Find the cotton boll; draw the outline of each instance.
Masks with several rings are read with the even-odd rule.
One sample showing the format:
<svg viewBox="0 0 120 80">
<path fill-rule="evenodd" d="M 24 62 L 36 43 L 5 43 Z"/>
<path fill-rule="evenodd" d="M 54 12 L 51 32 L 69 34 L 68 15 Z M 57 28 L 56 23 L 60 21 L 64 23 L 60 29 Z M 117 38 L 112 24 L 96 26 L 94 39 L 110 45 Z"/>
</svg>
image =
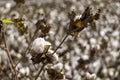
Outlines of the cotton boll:
<svg viewBox="0 0 120 80">
<path fill-rule="evenodd" d="M 12 6 L 12 4 L 11 3 L 7 3 L 6 2 L 5 7 L 7 9 L 3 10 L 3 13 L 8 13 L 10 10 Z"/>
<path fill-rule="evenodd" d="M 76 15 L 74 20 L 80 19 L 82 15 Z"/>
<path fill-rule="evenodd" d="M 29 67 L 23 67 L 22 64 L 18 64 L 16 67 L 16 71 L 17 70 L 22 74 L 30 75 L 28 74 L 30 74 L 30 70 Z"/>
<path fill-rule="evenodd" d="M 91 38 L 90 41 L 91 44 L 96 44 L 97 42 L 95 38 Z"/>
<path fill-rule="evenodd" d="M 56 63 L 58 60 L 58 56 L 59 55 L 55 54 L 53 56 L 55 60 Z"/>
<path fill-rule="evenodd" d="M 91 76 L 92 80 L 96 80 L 96 74 L 91 74 Z"/>
<path fill-rule="evenodd" d="M 53 51 L 54 50 L 48 50 L 48 54 L 49 52 L 53 57 L 54 58 L 54 62 L 55 64 L 58 60 L 58 55 L 55 53 L 52 55 Z"/>
<path fill-rule="evenodd" d="M 115 75 L 115 69 L 114 68 L 110 68 L 109 70 L 108 68 L 108 73 L 110 77 L 111 75 L 111 77 Z"/>
<path fill-rule="evenodd" d="M 105 30 L 101 30 L 100 33 L 101 36 L 105 36 L 106 32 Z"/>
<path fill-rule="evenodd" d="M 118 48 L 120 43 L 119 40 L 111 39 L 111 44 L 113 48 Z"/>
<path fill-rule="evenodd" d="M 55 69 L 61 71 L 63 68 L 63 64 L 59 62 L 59 63 L 56 64 L 52 67 Z"/>
<path fill-rule="evenodd" d="M 96 74 L 91 74 L 87 72 L 86 75 L 87 80 L 96 80 Z"/>
<path fill-rule="evenodd" d="M 97 60 L 92 64 L 93 70 L 93 72 L 97 73 L 98 72 L 100 68 L 102 63 L 101 64 L 101 60 L 97 59 L 99 60 Z"/>
<path fill-rule="evenodd" d="M 114 36 L 119 36 L 119 30 L 118 32 L 117 30 L 113 32 L 112 35 L 112 36 L 116 37 Z"/>
<path fill-rule="evenodd" d="M 52 54 L 54 52 L 52 50 L 48 50 L 48 54 L 47 52 L 45 57 L 46 59 L 45 63 L 50 63 L 54 64 L 58 62 L 58 55 L 56 53 Z"/>
<path fill-rule="evenodd" d="M 2 60 L 7 60 L 8 58 L 5 51 L 0 49 L 0 62 L 1 64 Z"/>
<path fill-rule="evenodd" d="M 70 71 L 71 69 L 71 68 L 67 62 L 65 65 L 65 69 L 66 71 Z"/>
<path fill-rule="evenodd" d="M 18 71 L 20 71 L 20 73 L 24 74 L 29 75 L 30 72 L 28 67 L 24 67 L 26 68 L 22 68 Z"/>
<path fill-rule="evenodd" d="M 44 74 L 46 80 L 49 80 L 49 75 L 46 70 Z"/>
<path fill-rule="evenodd" d="M 34 40 L 32 45 L 32 49 L 37 53 L 43 53 L 45 45 L 50 45 L 52 44 L 44 40 L 44 38 L 38 38 Z"/>
</svg>

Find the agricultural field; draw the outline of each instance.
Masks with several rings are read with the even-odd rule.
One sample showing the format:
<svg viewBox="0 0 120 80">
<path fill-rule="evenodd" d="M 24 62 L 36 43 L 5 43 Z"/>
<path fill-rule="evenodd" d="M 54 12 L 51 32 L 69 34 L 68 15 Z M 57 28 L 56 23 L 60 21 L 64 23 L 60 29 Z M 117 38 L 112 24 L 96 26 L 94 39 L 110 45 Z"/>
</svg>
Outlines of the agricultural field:
<svg viewBox="0 0 120 80">
<path fill-rule="evenodd" d="M 0 80 L 120 80 L 120 0 L 0 0 Z"/>
</svg>

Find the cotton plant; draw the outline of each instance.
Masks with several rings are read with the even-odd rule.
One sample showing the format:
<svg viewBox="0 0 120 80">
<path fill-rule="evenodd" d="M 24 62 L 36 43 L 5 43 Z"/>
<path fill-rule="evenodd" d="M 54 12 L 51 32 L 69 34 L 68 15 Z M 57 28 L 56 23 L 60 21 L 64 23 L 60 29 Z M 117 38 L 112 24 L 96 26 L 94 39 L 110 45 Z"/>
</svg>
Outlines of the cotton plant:
<svg viewBox="0 0 120 80">
<path fill-rule="evenodd" d="M 57 51 L 61 46 L 67 38 L 69 36 L 70 36 L 74 37 L 78 35 L 78 33 L 88 26 L 88 24 L 92 24 L 94 21 L 99 19 L 99 15 L 100 11 L 99 9 L 98 12 L 94 14 L 91 13 L 91 11 L 90 7 L 87 7 L 81 16 L 77 16 L 75 11 L 70 12 L 68 15 L 70 21 L 69 26 L 69 27 L 65 36 L 58 46 L 57 45 L 56 49 L 52 50 L 53 45 L 49 42 L 45 40 L 45 38 L 49 33 L 49 31 L 51 27 L 47 21 L 48 20 L 43 19 L 39 20 L 38 21 L 36 24 L 36 29 L 35 33 L 31 39 L 30 43 L 29 41 L 28 43 L 28 47 L 25 52 L 23 50 L 24 55 L 28 54 L 27 53 L 27 49 L 30 54 L 31 54 L 31 58 L 33 65 L 39 64 L 43 64 L 42 65 L 36 76 L 35 74 L 35 80 L 37 80 L 40 74 L 44 69 L 44 67 L 48 67 L 45 69 L 46 73 L 46 74 L 49 80 L 64 79 L 64 76 L 63 63 L 61 63 L 58 56 Z M 28 28 L 24 26 L 24 20 L 20 18 L 16 19 L 14 19 L 11 23 L 14 23 L 20 34 L 21 35 L 27 34 L 28 33 L 27 29 Z M 17 69 L 14 66 L 13 62 L 9 53 L 8 49 L 6 49 L 6 51 L 8 55 L 8 57 L 11 63 L 12 68 L 10 68 L 14 70 L 13 74 L 14 72 L 15 76 L 15 80 L 19 80 L 17 78 L 17 70 L 24 75 L 27 73 L 27 75 L 29 75 L 29 71 L 28 67 L 26 68 L 24 68 L 18 69 L 19 64 L 18 66 L 17 64 Z M 2 30 L 3 26 L 3 21 L 0 21 L 0 31 Z M 90 76 L 90 74 L 87 74 L 87 76 L 91 79 L 95 79 L 95 77 L 94 75 Z M 35 35 L 39 32 L 41 32 L 41 35 L 37 36 Z M 5 46 L 7 48 L 6 41 L 4 40 Z M 5 32 L 4 34 L 4 39 L 5 39 Z M 81 60 L 78 61 L 81 62 Z M 14 0 L 16 1 L 18 0 Z M 9 22 L 10 23 L 10 20 Z"/>
<path fill-rule="evenodd" d="M 15 22 L 15 21 L 5 19 L 1 19 L 3 20 L 0 20 L 0 37 L 4 38 L 2 40 L 3 44 L 0 44 L 0 45 L 4 45 L 5 46 L 1 47 L 6 53 L 7 55 L 10 68 L 10 69 L 12 73 L 13 76 L 14 74 L 14 79 L 17 80 L 18 80 L 17 70 L 14 68 L 16 67 L 13 61 L 13 59 L 10 52 L 8 48 L 9 47 L 7 43 L 7 40 L 8 36 L 6 34 L 8 28 L 7 24 L 17 24 L 17 26 L 16 26 L 18 30 L 18 31 L 22 32 L 22 30 L 24 35 L 25 28 L 24 27 L 24 23 L 23 25 L 22 21 Z M 18 25 L 18 23 L 19 23 L 19 24 Z M 18 26 L 19 26 L 19 27 L 18 28 Z M 14 40 L 14 39 L 13 38 L 13 40 Z"/>
<path fill-rule="evenodd" d="M 32 48 L 33 52 L 31 53 L 38 53 L 37 55 L 33 55 L 31 59 L 33 63 L 33 64 L 37 64 L 41 62 L 44 64 L 48 64 L 48 63 L 50 64 L 54 62 L 57 58 L 57 56 L 55 59 L 55 56 L 56 52 L 63 43 L 68 36 L 70 35 L 74 36 L 78 35 L 78 33 L 88 26 L 88 23 L 91 24 L 96 20 L 98 20 L 99 19 L 100 11 L 99 9 L 98 12 L 94 15 L 90 12 L 90 10 L 91 12 L 90 7 L 87 7 L 85 10 L 85 11 L 82 15 L 78 17 L 75 12 L 76 11 L 73 11 L 70 13 L 69 14 L 70 23 L 69 28 L 67 33 L 61 42 L 53 52 L 50 52 L 50 46 L 53 46 L 49 44 L 51 43 L 45 41 L 44 39 L 38 38 L 33 41 L 33 45 Z M 63 75 L 62 75 L 60 70 L 60 73 L 58 68 L 56 71 L 55 65 L 54 67 L 55 63 L 53 66 L 48 68 L 47 70 L 47 74 L 48 74 L 50 79 L 52 80 L 53 79 L 63 79 Z M 45 26 L 45 22 L 43 20 L 42 24 L 41 24 L 37 23 L 37 25 Z M 54 76 L 50 74 L 54 74 L 57 73 L 55 77 L 55 74 Z M 38 74 L 36 78 L 34 79 L 37 79 L 38 75 L 40 75 Z M 42 71 L 38 72 L 40 73 Z M 39 22 L 41 23 L 41 21 Z"/>
<path fill-rule="evenodd" d="M 56 79 L 63 79 L 63 64 L 59 62 L 59 59 L 57 54 L 55 53 L 54 52 L 50 47 L 51 45 L 51 43 L 47 41 L 43 38 L 37 38 L 33 41 L 32 45 L 32 49 L 31 47 L 32 51 L 31 53 L 32 57 L 31 59 L 33 63 L 33 64 L 37 64 L 42 63 L 46 65 L 47 66 L 45 76 L 46 74 L 47 78 L 49 78 L 49 80 Z"/>
<path fill-rule="evenodd" d="M 61 63 L 58 64 L 59 61 L 58 59 L 58 55 L 56 53 L 53 55 L 52 56 L 53 50 L 51 50 L 50 45 L 51 47 L 51 43 L 47 41 L 43 38 L 37 38 L 33 41 L 32 46 L 32 48 L 31 48 L 33 52 L 32 51 L 32 56 L 31 60 L 33 61 L 33 64 L 37 64 L 41 62 L 44 64 L 49 64 L 45 66 L 47 66 L 51 65 L 51 67 L 49 67 L 46 69 L 47 73 L 49 76 L 50 79 L 52 77 L 50 77 L 52 73 L 51 74 L 51 70 L 53 73 L 56 72 L 54 73 L 59 72 L 61 73 L 62 69 L 60 66 L 57 65 L 62 65 L 63 64 L 59 64 Z"/>
</svg>

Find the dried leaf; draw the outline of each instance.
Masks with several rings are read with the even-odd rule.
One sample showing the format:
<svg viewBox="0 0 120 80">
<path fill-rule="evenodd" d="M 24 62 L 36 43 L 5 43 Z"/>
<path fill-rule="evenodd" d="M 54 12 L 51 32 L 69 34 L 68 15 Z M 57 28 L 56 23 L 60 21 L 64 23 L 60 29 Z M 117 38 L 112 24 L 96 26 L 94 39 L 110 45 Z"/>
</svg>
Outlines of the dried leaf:
<svg viewBox="0 0 120 80">
<path fill-rule="evenodd" d="M 39 29 L 41 29 L 44 25 L 46 23 L 44 19 L 40 20 L 38 20 L 36 24 L 36 28 Z"/>
<path fill-rule="evenodd" d="M 94 15 L 90 12 L 91 10 L 90 6 L 89 8 L 88 6 L 83 13 L 80 19 L 78 19 L 74 20 L 74 18 L 76 14 L 75 12 L 71 12 L 69 15 L 70 21 L 69 31 L 67 32 L 71 33 L 69 34 L 75 36 L 82 30 L 89 25 L 87 24 L 90 23 L 92 27 L 93 25 L 94 29 L 96 29 L 95 26 L 94 20 L 95 20 L 99 19 L 99 15 L 101 14 L 99 14 L 101 10 L 97 10 L 99 11 Z"/>
<path fill-rule="evenodd" d="M 92 14 L 90 12 L 91 8 L 89 7 L 87 7 L 83 13 L 81 18 L 80 19 L 81 21 L 85 21 L 84 20 L 88 18 L 86 17 L 88 17 Z"/>
<path fill-rule="evenodd" d="M 28 32 L 27 31 L 27 27 L 25 27 L 22 21 L 24 20 L 17 18 L 19 19 L 14 19 L 13 21 L 15 24 L 18 30 L 21 34 L 25 34 L 23 33 L 27 34 Z"/>
<path fill-rule="evenodd" d="M 82 21 L 81 20 L 77 20 L 70 26 L 72 26 L 70 32 L 71 30 L 70 34 L 74 36 L 76 36 L 80 31 L 84 29 L 84 25 Z"/>
<path fill-rule="evenodd" d="M 43 32 L 41 33 L 47 34 L 49 31 L 51 27 L 50 24 L 47 23 L 45 19 L 41 19 L 43 20 L 38 20 L 38 22 L 36 24 L 37 29 L 39 29 Z"/>
<path fill-rule="evenodd" d="M 44 34 L 48 33 L 51 27 L 49 24 L 46 24 L 46 26 L 44 26 L 41 30 Z"/>
<path fill-rule="evenodd" d="M 43 53 L 46 54 L 48 51 L 50 47 L 50 45 L 46 45 L 45 44 Z"/>
<path fill-rule="evenodd" d="M 68 12 L 68 16 L 71 21 L 71 23 L 74 19 L 76 15 L 76 12 L 74 10 L 72 11 L 69 13 Z"/>
</svg>

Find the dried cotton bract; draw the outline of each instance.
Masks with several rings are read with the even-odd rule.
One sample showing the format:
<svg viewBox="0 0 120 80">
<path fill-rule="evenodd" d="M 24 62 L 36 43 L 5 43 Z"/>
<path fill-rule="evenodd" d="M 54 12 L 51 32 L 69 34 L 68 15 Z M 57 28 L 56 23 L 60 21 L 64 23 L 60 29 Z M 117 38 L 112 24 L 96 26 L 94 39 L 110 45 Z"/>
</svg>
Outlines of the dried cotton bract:
<svg viewBox="0 0 120 80">
<path fill-rule="evenodd" d="M 100 12 L 102 11 L 99 8 L 98 11 L 94 14 L 91 12 L 91 8 L 90 7 L 87 7 L 81 16 L 80 16 L 79 17 L 77 16 L 75 11 L 73 11 L 68 14 L 69 15 L 68 17 L 69 17 L 70 20 L 69 30 L 68 31 L 70 35 L 72 35 L 72 36 L 76 36 L 78 33 L 88 26 L 88 22 L 89 24 L 93 25 L 93 24 L 95 20 L 98 20 L 100 16 Z M 78 17 L 78 18 L 77 18 Z"/>
</svg>

